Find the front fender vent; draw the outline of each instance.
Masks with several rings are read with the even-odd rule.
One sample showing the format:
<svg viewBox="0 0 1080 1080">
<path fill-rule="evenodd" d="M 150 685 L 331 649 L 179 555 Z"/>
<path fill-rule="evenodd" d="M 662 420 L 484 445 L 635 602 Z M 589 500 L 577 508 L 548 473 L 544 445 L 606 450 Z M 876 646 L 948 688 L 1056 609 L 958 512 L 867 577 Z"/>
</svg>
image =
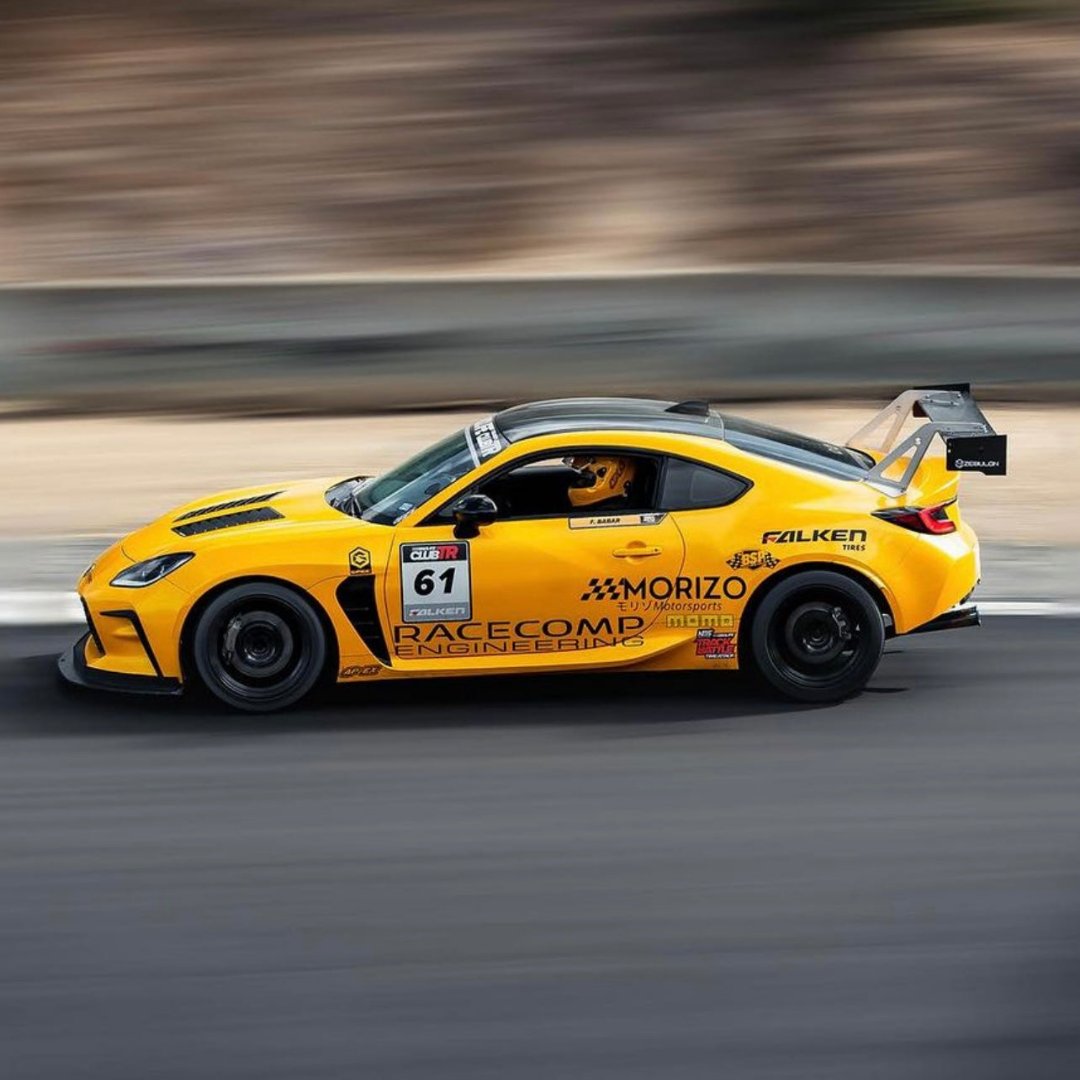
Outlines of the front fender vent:
<svg viewBox="0 0 1080 1080">
<path fill-rule="evenodd" d="M 283 518 L 283 514 L 268 506 L 189 522 L 183 525 L 175 525 L 172 530 L 180 536 L 187 537 L 233 527 L 263 522 Z"/>
<path fill-rule="evenodd" d="M 198 508 L 187 512 L 175 519 L 176 522 L 182 522 L 197 517 L 228 511 L 269 501 L 284 493 L 280 490 L 264 494 L 252 496 L 212 505 Z"/>
<path fill-rule="evenodd" d="M 375 595 L 376 578 L 370 575 L 345 578 L 338 587 L 336 593 L 338 601 L 343 611 L 360 638 L 374 656 L 384 664 L 390 664 L 389 652 L 379 619 Z"/>
</svg>

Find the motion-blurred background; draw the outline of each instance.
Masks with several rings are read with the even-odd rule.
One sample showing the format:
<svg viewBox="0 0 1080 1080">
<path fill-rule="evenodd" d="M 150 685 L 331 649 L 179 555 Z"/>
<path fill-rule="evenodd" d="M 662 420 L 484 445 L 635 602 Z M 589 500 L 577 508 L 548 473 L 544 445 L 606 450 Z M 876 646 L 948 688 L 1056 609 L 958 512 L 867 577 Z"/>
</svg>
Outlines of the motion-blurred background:
<svg viewBox="0 0 1080 1080">
<path fill-rule="evenodd" d="M 957 1077 L 1070 1076 L 1077 1072 L 1080 756 L 1077 720 L 1080 572 L 1080 13 L 1064 0 L 375 0 L 1 0 L 0 5 L 0 900 L 0 1075 L 16 1077 L 278 1076 Z M 1010 477 L 964 480 L 964 511 L 984 540 L 983 631 L 895 645 L 870 693 L 833 711 L 783 709 L 744 688 L 662 679 L 632 688 L 581 680 L 372 691 L 257 724 L 193 709 L 60 697 L 50 659 L 75 633 L 74 578 L 109 540 L 177 503 L 222 488 L 301 477 L 377 471 L 492 407 L 533 397 L 600 393 L 710 398 L 734 410 L 841 441 L 900 388 L 966 380 L 1010 445 Z"/>
<path fill-rule="evenodd" d="M 553 0 L 304 0 L 5 0 L 0 25 L 1 274 L 9 281 L 112 276 L 483 270 L 622 270 L 764 260 L 819 260 L 1071 263 L 1080 259 L 1077 123 L 1080 101 L 1080 22 L 1068 0 L 607 0 L 575 5 Z"/>
</svg>

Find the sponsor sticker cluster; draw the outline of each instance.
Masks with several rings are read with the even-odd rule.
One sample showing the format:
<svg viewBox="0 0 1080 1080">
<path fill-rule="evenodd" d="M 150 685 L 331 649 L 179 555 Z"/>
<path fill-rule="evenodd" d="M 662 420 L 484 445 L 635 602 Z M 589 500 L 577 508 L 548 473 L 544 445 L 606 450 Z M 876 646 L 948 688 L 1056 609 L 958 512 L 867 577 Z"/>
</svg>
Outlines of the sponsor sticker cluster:
<svg viewBox="0 0 1080 1080">
<path fill-rule="evenodd" d="M 472 610 L 471 579 L 468 541 L 401 544 L 400 551 L 403 621 L 409 623 L 464 621 L 471 619 Z"/>
</svg>

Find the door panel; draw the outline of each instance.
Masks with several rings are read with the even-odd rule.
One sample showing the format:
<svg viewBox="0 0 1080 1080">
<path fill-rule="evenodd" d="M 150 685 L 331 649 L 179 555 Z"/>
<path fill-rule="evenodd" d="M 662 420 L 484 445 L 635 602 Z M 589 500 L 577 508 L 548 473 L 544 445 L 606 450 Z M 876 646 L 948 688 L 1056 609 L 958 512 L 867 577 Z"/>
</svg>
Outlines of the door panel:
<svg viewBox="0 0 1080 1080">
<path fill-rule="evenodd" d="M 681 533 L 668 514 L 635 513 L 605 516 L 502 521 L 483 527 L 474 539 L 455 540 L 451 526 L 416 526 L 397 529 L 386 581 L 385 614 L 394 667 L 439 671 L 558 667 L 637 662 L 666 645 L 664 602 L 685 588 L 679 575 L 685 555 Z"/>
</svg>

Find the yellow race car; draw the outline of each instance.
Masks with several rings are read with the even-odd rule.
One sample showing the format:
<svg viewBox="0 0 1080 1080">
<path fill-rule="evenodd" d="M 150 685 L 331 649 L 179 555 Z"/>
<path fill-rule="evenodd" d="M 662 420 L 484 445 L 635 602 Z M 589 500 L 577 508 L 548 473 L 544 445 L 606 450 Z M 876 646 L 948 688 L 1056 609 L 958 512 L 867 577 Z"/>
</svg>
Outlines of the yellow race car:
<svg viewBox="0 0 1080 1080">
<path fill-rule="evenodd" d="M 980 576 L 978 543 L 957 505 L 958 471 L 1005 472 L 1006 438 L 995 433 L 964 385 L 906 391 L 842 447 L 710 410 L 706 403 L 604 398 L 549 401 L 507 409 L 446 438 L 382 476 L 292 483 L 227 492 L 179 508 L 118 542 L 85 571 L 78 586 L 89 629 L 59 663 L 71 682 L 108 689 L 173 694 L 195 682 L 235 708 L 259 712 L 289 706 L 327 677 L 342 682 L 470 674 L 621 668 L 643 670 L 754 668 L 775 690 L 801 701 L 835 701 L 859 691 L 872 676 L 890 635 L 978 624 L 978 611 L 966 602 Z M 902 428 L 912 413 L 925 421 L 903 440 Z M 938 435 L 945 453 L 927 454 Z"/>
</svg>

